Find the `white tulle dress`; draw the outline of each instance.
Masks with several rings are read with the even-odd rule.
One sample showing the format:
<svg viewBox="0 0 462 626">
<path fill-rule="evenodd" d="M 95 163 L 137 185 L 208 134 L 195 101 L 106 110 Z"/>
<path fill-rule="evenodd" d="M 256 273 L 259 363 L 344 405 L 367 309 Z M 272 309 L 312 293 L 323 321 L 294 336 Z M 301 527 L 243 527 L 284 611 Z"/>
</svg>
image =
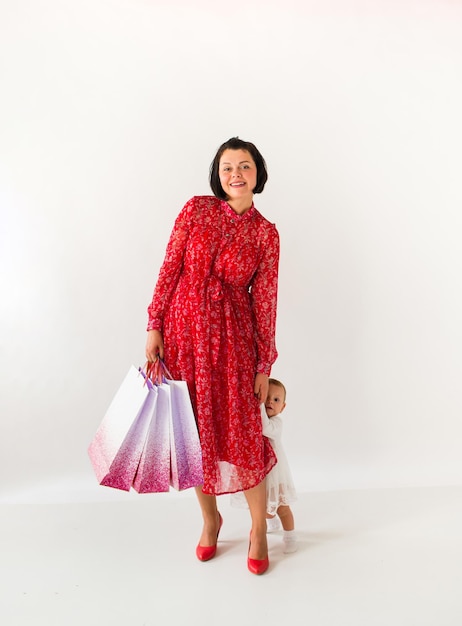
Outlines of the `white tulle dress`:
<svg viewBox="0 0 462 626">
<path fill-rule="evenodd" d="M 270 417 L 266 415 L 265 407 L 262 403 L 261 410 L 263 433 L 269 439 L 277 458 L 277 463 L 266 476 L 266 491 L 267 497 L 266 502 L 267 514 L 271 515 L 275 515 L 278 507 L 281 505 L 288 505 L 297 500 L 297 495 L 292 476 L 285 452 L 282 443 L 282 437 L 283 421 L 280 414 Z M 243 492 L 239 492 L 231 495 L 231 504 L 236 507 L 247 508 L 247 502 Z"/>
</svg>

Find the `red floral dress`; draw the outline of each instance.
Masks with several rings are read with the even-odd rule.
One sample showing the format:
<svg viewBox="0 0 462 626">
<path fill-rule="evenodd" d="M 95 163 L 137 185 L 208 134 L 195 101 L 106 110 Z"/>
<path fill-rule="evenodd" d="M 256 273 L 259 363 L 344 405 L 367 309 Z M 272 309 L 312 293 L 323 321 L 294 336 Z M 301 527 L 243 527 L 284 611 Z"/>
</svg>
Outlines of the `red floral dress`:
<svg viewBox="0 0 462 626">
<path fill-rule="evenodd" d="M 188 201 L 176 219 L 149 309 L 148 330 L 157 329 L 163 333 L 165 362 L 174 379 L 187 380 L 198 425 L 203 457 L 204 493 L 216 495 L 250 489 L 260 483 L 277 461 L 268 439 L 263 436 L 259 403 L 254 394 L 254 381 L 256 372 L 269 374 L 276 357 L 275 332 L 279 251 L 279 237 L 276 227 L 265 219 L 254 206 L 241 215 L 236 214 L 227 203 L 212 196 L 197 196 Z"/>
</svg>

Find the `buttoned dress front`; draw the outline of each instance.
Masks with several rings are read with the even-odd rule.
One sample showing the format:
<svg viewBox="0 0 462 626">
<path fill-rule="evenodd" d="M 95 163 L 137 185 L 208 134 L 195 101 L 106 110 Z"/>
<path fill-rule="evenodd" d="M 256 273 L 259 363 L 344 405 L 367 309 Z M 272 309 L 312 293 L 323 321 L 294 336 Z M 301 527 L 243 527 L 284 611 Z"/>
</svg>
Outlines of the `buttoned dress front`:
<svg viewBox="0 0 462 626">
<path fill-rule="evenodd" d="M 173 377 L 187 381 L 197 421 L 202 450 L 204 477 L 203 493 L 216 495 L 250 489 L 260 483 L 277 461 L 267 437 L 263 437 L 259 403 L 254 394 L 254 382 L 257 371 L 268 375 L 277 356 L 275 337 L 279 253 L 279 236 L 276 228 L 259 213 L 254 205 L 240 216 L 227 203 L 212 196 L 197 196 L 188 201 L 176 219 L 149 309 L 148 330 L 155 329 L 162 331 L 164 342 L 164 360 Z"/>
</svg>

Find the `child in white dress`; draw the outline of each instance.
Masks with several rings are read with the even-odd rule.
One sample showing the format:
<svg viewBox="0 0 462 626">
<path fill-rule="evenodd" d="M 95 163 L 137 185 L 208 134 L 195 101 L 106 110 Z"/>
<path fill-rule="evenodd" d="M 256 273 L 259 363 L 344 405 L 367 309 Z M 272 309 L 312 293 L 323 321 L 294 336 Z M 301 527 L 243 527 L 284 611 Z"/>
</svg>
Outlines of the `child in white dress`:
<svg viewBox="0 0 462 626">
<path fill-rule="evenodd" d="M 297 499 L 296 491 L 288 462 L 282 443 L 282 431 L 283 423 L 281 415 L 286 405 L 286 389 L 280 381 L 270 378 L 269 383 L 269 390 L 267 398 L 262 408 L 262 415 L 263 435 L 269 438 L 276 455 L 278 461 L 266 478 L 267 508 L 267 519 L 268 533 L 279 528 L 279 519 L 283 529 L 284 553 L 295 552 L 297 547 L 293 514 L 289 504 Z"/>
<path fill-rule="evenodd" d="M 297 541 L 295 533 L 294 518 L 290 505 L 297 497 L 295 488 L 290 469 L 282 444 L 282 428 L 283 424 L 281 415 L 286 405 L 286 389 L 280 381 L 270 378 L 268 395 L 265 403 L 261 405 L 261 411 L 263 434 L 269 439 L 277 458 L 277 463 L 266 477 L 266 493 L 267 531 L 272 532 L 280 529 L 282 523 L 284 554 L 297 551 Z M 232 506 L 246 507 L 246 502 L 242 492 L 231 495 Z"/>
</svg>

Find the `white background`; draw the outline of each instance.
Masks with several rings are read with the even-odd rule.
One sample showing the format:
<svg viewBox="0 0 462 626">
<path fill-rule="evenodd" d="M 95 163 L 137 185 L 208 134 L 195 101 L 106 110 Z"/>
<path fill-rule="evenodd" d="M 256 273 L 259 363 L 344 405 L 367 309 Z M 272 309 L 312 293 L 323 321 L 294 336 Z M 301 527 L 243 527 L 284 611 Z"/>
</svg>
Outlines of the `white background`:
<svg viewBox="0 0 462 626">
<path fill-rule="evenodd" d="M 453 1 L 249 1 L 49 0 L 0 0 L 0 264 L 1 280 L 0 499 L 6 502 L 54 494 L 102 497 L 108 492 L 97 485 L 85 450 L 130 364 L 143 365 L 147 309 L 174 219 L 189 196 L 208 193 L 208 166 L 218 146 L 234 134 L 256 143 L 267 161 L 270 178 L 263 194 L 254 198 L 257 208 L 278 226 L 281 238 L 280 292 L 277 334 L 279 357 L 272 374 L 286 383 L 285 444 L 299 491 L 462 484 L 461 322 L 462 2 Z"/>
</svg>

